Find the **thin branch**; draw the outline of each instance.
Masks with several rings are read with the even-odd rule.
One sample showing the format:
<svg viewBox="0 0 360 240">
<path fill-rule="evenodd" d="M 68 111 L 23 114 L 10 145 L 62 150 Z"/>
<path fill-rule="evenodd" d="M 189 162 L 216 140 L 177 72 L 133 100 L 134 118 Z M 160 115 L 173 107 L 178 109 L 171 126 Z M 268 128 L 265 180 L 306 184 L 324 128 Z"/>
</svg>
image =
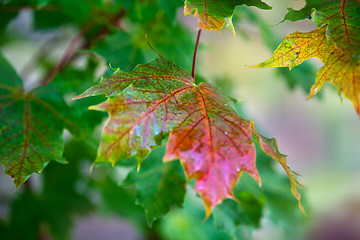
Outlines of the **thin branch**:
<svg viewBox="0 0 360 240">
<path fill-rule="evenodd" d="M 48 38 L 39 48 L 24 66 L 22 69 L 19 74 L 22 78 L 26 78 L 35 68 L 35 66 L 39 64 L 39 62 L 49 55 L 49 51 L 55 47 L 53 47 L 57 41 L 59 37 L 58 34 L 57 34 Z"/>
<path fill-rule="evenodd" d="M 195 78 L 195 73 L 196 63 L 198 48 L 200 40 L 201 32 L 202 28 L 201 27 L 198 31 L 198 32 L 195 48 L 193 59 L 192 70 L 192 76 L 194 80 Z"/>
<path fill-rule="evenodd" d="M 50 5 L 45 5 L 45 6 L 40 8 L 36 5 L 14 5 L 0 6 L 0 12 L 17 12 L 24 9 L 31 9 L 35 11 L 61 11 L 61 9 L 60 5 L 54 4 L 48 4 Z"/>
<path fill-rule="evenodd" d="M 63 67 L 67 61 L 70 56 L 72 55 L 76 48 L 78 44 L 86 33 L 90 30 L 93 24 L 87 24 L 72 40 L 65 51 L 60 60 L 54 68 L 42 83 L 44 86 L 50 83 L 52 80 L 56 75 Z"/>
<path fill-rule="evenodd" d="M 117 28 L 122 29 L 122 28 L 118 22 L 118 20 L 124 17 L 126 12 L 124 11 L 126 10 L 122 9 L 111 19 L 110 20 L 111 25 L 110 27 L 105 25 L 100 29 L 90 38 L 86 39 L 86 40 L 82 45 L 80 48 L 81 49 L 90 49 L 91 45 L 92 47 L 93 42 L 105 36 L 111 32 L 111 27 L 115 26 Z M 76 52 L 78 53 L 74 53 L 68 60 L 68 62 L 71 62 L 77 59 L 82 53 Z"/>
<path fill-rule="evenodd" d="M 95 24 L 93 23 L 89 23 L 73 38 L 60 60 L 54 68 L 42 83 L 44 86 L 50 83 L 52 80 L 56 75 L 64 66 L 67 62 L 69 60 L 75 56 L 74 52 L 76 49 L 76 47 L 81 48 L 89 48 L 91 44 L 91 42 L 89 41 L 85 42 L 85 44 L 79 47 L 78 46 L 79 43 L 84 36 L 84 35 L 88 33 Z M 126 10 L 122 9 L 109 21 L 113 26 L 116 26 L 116 22 L 120 19 L 125 15 L 125 11 Z M 107 34 L 109 31 L 108 27 L 104 26 L 105 27 L 101 28 L 93 38 L 94 39 L 95 39 L 103 34 Z"/>
</svg>

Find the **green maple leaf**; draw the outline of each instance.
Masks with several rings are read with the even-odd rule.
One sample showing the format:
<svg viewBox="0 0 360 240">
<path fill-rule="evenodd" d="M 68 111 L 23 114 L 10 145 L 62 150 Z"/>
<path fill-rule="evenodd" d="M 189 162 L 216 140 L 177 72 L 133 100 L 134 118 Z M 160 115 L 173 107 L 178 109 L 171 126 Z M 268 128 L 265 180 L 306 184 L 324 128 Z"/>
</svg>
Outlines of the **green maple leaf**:
<svg viewBox="0 0 360 240">
<path fill-rule="evenodd" d="M 36 92 L 25 93 L 22 87 L 22 82 L 15 72 L 2 56 L 0 56 L 0 75 L 1 79 L 0 90 L 0 124 L 6 127 L 0 134 L 0 163 L 4 165 L 6 174 L 13 178 L 16 187 L 20 186 L 31 174 L 35 172 L 39 173 L 47 165 L 50 160 L 54 160 L 65 164 L 65 160 L 62 156 L 63 145 L 62 138 L 63 127 L 62 122 L 51 114 L 49 114 L 48 103 L 38 98 Z M 43 116 L 49 116 L 44 119 Z"/>
<path fill-rule="evenodd" d="M 342 94 L 354 103 L 353 104 L 357 113 L 360 114 L 360 59 L 355 60 L 350 56 L 346 55 L 342 50 L 336 47 L 336 44 L 329 44 L 326 35 L 327 25 L 310 32 L 306 33 L 295 32 L 286 36 L 284 40 L 275 51 L 271 58 L 253 67 L 257 68 L 286 67 L 293 68 L 309 58 L 317 57 L 324 63 L 323 67 L 319 69 L 314 85 L 312 86 L 308 99 L 321 90 L 326 81 L 328 81 L 337 87 Z"/>
<path fill-rule="evenodd" d="M 136 185 L 136 204 L 140 205 L 144 208 L 148 225 L 151 227 L 154 221 L 164 216 L 169 211 L 172 206 L 177 206 L 181 207 L 185 196 L 185 186 L 186 180 L 181 166 L 178 161 L 175 161 L 163 164 L 161 160 L 166 148 L 162 147 L 153 151 L 144 162 L 139 171 L 134 170 L 129 175 L 125 181 L 126 184 L 132 183 Z"/>
<path fill-rule="evenodd" d="M 262 9 L 270 9 L 272 8 L 260 0 L 227 0 L 223 1 L 211 0 L 186 0 L 184 10 L 185 17 L 193 13 L 199 20 L 199 28 L 204 28 L 208 30 L 216 30 L 220 31 L 224 25 L 232 31 L 235 36 L 235 32 L 232 21 L 232 17 L 234 13 L 234 8 L 239 5 L 255 6 Z"/>
<path fill-rule="evenodd" d="M 4 165 L 6 174 L 12 178 L 17 189 L 33 172 L 40 173 L 52 159 L 60 163 L 67 163 L 62 155 L 64 145 L 62 137 L 64 128 L 68 129 L 74 134 L 84 138 L 89 137 L 77 123 L 78 119 L 74 118 L 69 108 L 60 96 L 52 90 L 50 86 L 36 88 L 26 93 L 23 88 L 21 80 L 5 59 L 0 54 L 0 126 L 1 130 L 0 139 L 0 163 Z"/>
<path fill-rule="evenodd" d="M 132 72 L 123 72 L 118 70 L 110 77 L 104 78 L 96 85 L 74 99 L 103 94 L 109 97 L 107 101 L 90 108 L 109 112 L 109 117 L 103 129 L 103 135 L 98 151 L 96 162 L 109 162 L 114 165 L 122 159 L 134 156 L 139 165 L 152 149 L 160 145 L 165 134 L 170 134 L 163 161 L 168 161 L 179 159 L 184 167 L 187 178 L 196 180 L 195 191 L 201 195 L 205 204 L 207 217 L 216 205 L 222 202 L 226 198 L 234 198 L 232 191 L 242 172 L 247 172 L 260 184 L 260 179 L 255 163 L 256 155 L 255 146 L 252 139 L 253 135 L 259 142 L 263 151 L 269 154 L 285 168 L 292 184 L 292 190 L 300 205 L 300 196 L 296 189 L 297 183 L 292 173 L 286 165 L 285 155 L 280 154 L 274 142 L 268 140 L 256 132 L 252 123 L 243 119 L 231 108 L 223 95 L 208 83 L 202 83 L 195 85 L 194 80 L 190 75 L 172 62 L 158 56 L 153 62 L 137 66 Z"/>
<path fill-rule="evenodd" d="M 74 222 L 78 217 L 83 216 L 94 210 L 95 207 L 89 198 L 86 191 L 79 191 L 78 186 L 79 182 L 85 183 L 88 176 L 83 176 L 81 171 L 84 157 L 86 158 L 90 147 L 83 142 L 73 140 L 65 144 L 64 156 L 69 160 L 69 164 L 49 164 L 42 173 L 43 179 L 43 185 L 36 193 L 29 191 L 19 191 L 13 194 L 13 198 L 9 210 L 9 214 L 7 218 L 0 221 L 0 228 L 3 223 L 5 228 L 0 230 L 1 239 L 37 239 L 40 233 L 42 233 L 52 239 L 71 239 Z"/>
</svg>

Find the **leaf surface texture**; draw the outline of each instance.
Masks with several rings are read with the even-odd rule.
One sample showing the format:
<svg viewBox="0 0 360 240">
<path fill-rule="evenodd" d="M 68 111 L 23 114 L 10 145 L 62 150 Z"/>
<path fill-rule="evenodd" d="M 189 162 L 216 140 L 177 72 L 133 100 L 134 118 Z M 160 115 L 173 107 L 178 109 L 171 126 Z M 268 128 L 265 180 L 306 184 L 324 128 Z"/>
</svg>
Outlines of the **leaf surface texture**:
<svg viewBox="0 0 360 240">
<path fill-rule="evenodd" d="M 47 165 L 52 160 L 62 163 L 67 163 L 63 157 L 63 132 L 64 128 L 69 129 L 72 134 L 90 140 L 89 135 L 84 131 L 86 123 L 85 120 L 81 126 L 78 124 L 79 120 L 70 109 L 59 94 L 53 90 L 51 86 L 39 87 L 28 92 L 25 92 L 22 85 L 22 81 L 6 60 L 0 54 L 0 146 L 0 163 L 4 165 L 5 173 L 12 178 L 16 187 L 19 187 L 33 173 L 40 173 Z"/>
<path fill-rule="evenodd" d="M 199 21 L 199 28 L 204 28 L 208 30 L 215 30 L 220 31 L 224 25 L 232 31 L 235 36 L 234 27 L 232 21 L 232 17 L 234 13 L 234 9 L 237 5 L 241 5 L 243 4 L 249 6 L 255 6 L 262 9 L 270 9 L 272 8 L 260 0 L 252 0 L 248 1 L 240 0 L 226 0 L 222 1 L 210 0 L 186 0 L 185 3 L 184 13 L 186 16 L 191 14 L 195 14 Z"/>
<path fill-rule="evenodd" d="M 331 43 L 334 42 L 338 48 L 339 48 L 347 55 L 355 61 L 359 58 L 360 52 L 360 2 L 356 0 L 307 0 L 304 8 L 297 11 L 289 8 L 289 13 L 285 16 L 284 20 L 296 21 L 308 17 L 310 18 L 311 13 L 314 12 L 313 21 L 315 21 L 318 25 L 320 27 L 326 24 L 327 26 L 327 35 Z"/>
<path fill-rule="evenodd" d="M 315 82 L 310 91 L 309 98 L 311 97 L 321 90 L 326 81 L 328 81 L 338 88 L 340 93 L 343 93 L 345 97 L 352 101 L 353 104 L 357 113 L 360 114 L 360 59 L 355 60 L 340 49 L 334 43 L 329 45 L 326 35 L 326 31 L 327 25 L 310 32 L 306 33 L 295 32 L 286 36 L 284 40 L 275 51 L 271 58 L 253 67 L 261 68 L 278 67 L 289 67 L 290 69 L 300 64 L 304 61 L 310 58 L 319 58 L 325 65 L 319 69 Z"/>
<path fill-rule="evenodd" d="M 242 119 L 229 105 L 225 96 L 209 84 L 203 82 L 195 86 L 194 80 L 190 75 L 172 62 L 159 56 L 152 62 L 147 64 L 139 65 L 131 72 L 123 72 L 118 70 L 110 77 L 104 78 L 96 85 L 74 99 L 102 94 L 106 94 L 109 98 L 104 102 L 90 108 L 109 112 L 109 118 L 103 129 L 103 135 L 98 151 L 96 162 L 109 162 L 115 165 L 119 160 L 134 156 L 139 165 L 152 149 L 160 145 L 163 138 L 169 133 L 166 151 L 162 161 L 168 161 L 180 159 L 188 179 L 196 179 L 195 189 L 201 196 L 205 204 L 207 216 L 211 213 L 212 209 L 226 198 L 234 198 L 232 191 L 242 172 L 247 172 L 260 184 L 260 179 L 255 163 L 256 155 L 255 146 L 252 140 L 252 134 L 256 133 L 257 139 L 264 139 L 255 130 L 252 122 Z M 281 159 L 285 161 L 273 147 L 272 143 L 266 148 L 269 142 L 261 143 L 262 149 L 276 160 Z M 290 179 L 293 185 L 298 184 L 290 171 Z M 293 192 L 299 201 L 301 199 L 295 187 Z"/>
</svg>

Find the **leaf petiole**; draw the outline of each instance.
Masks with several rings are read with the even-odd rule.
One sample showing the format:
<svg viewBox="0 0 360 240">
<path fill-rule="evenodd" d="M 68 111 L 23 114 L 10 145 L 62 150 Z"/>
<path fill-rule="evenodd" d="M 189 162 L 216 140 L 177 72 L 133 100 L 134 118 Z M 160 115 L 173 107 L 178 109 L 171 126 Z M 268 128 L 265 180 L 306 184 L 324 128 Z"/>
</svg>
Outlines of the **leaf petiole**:
<svg viewBox="0 0 360 240">
<path fill-rule="evenodd" d="M 202 28 L 201 27 L 198 31 L 198 33 L 195 47 L 193 59 L 192 70 L 192 76 L 195 81 L 195 73 L 196 61 L 198 49 L 199 44 L 200 40 L 201 32 Z"/>
</svg>

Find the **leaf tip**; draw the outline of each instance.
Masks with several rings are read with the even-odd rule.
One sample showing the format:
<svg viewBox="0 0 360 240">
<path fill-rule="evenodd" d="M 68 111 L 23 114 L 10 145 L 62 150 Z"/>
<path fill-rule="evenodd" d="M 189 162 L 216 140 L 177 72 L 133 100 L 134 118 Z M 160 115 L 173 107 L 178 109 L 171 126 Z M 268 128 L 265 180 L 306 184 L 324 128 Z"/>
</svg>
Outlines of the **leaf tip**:
<svg viewBox="0 0 360 240">
<path fill-rule="evenodd" d="M 307 216 L 307 214 L 301 203 L 301 202 L 300 200 L 298 205 L 302 213 L 306 216 Z"/>
<path fill-rule="evenodd" d="M 90 172 L 91 173 L 92 173 L 94 168 L 95 162 L 93 162 L 90 166 L 89 170 Z"/>
<path fill-rule="evenodd" d="M 252 66 L 245 65 L 246 67 L 255 69 L 256 68 L 265 68 L 264 63 L 265 62 L 261 62 L 261 63 L 254 65 L 250 65 Z"/>
<path fill-rule="evenodd" d="M 252 174 L 252 176 L 258 184 L 260 188 L 261 186 L 262 188 L 262 182 L 260 177 L 257 173 L 257 176 L 253 176 Z"/>
<path fill-rule="evenodd" d="M 306 99 L 308 100 L 315 95 L 321 90 L 322 86 L 318 86 L 318 84 L 314 84 L 311 88 L 310 92 L 307 98 Z"/>
<path fill-rule="evenodd" d="M 235 39 L 236 37 L 236 33 L 234 29 L 232 32 L 234 36 Z"/>
<path fill-rule="evenodd" d="M 110 159 L 110 163 L 113 168 L 114 168 L 117 162 L 116 160 L 112 159 Z"/>
<path fill-rule="evenodd" d="M 73 97 L 72 100 L 76 100 L 84 98 L 89 97 L 88 90 L 86 90 L 86 91 L 77 96 Z"/>
<path fill-rule="evenodd" d="M 236 35 L 236 34 L 234 26 L 232 22 L 232 16 L 228 18 L 225 18 L 225 24 L 228 29 L 230 29 L 230 30 L 233 34 L 235 39 Z M 219 28 L 219 34 L 220 32 L 221 28 L 220 30 Z"/>
<path fill-rule="evenodd" d="M 104 109 L 106 105 L 107 101 L 105 102 L 103 102 L 99 104 L 90 106 L 88 108 L 89 110 L 93 110 L 104 111 Z"/>
<path fill-rule="evenodd" d="M 359 94 L 358 101 L 354 100 L 353 103 L 353 104 L 355 108 L 355 110 L 359 118 L 360 118 L 360 96 Z"/>
<path fill-rule="evenodd" d="M 205 205 L 205 216 L 204 221 L 207 221 L 209 218 L 211 214 L 212 210 L 210 207 L 206 207 Z"/>
<path fill-rule="evenodd" d="M 21 183 L 16 181 L 16 180 L 13 179 L 15 187 L 15 191 L 18 190 L 19 187 L 21 186 L 23 182 L 21 182 Z"/>
<path fill-rule="evenodd" d="M 23 183 L 27 181 L 27 180 L 30 176 L 29 174 L 28 176 L 24 178 L 18 177 L 11 177 L 13 181 L 15 187 L 15 191 L 19 189 L 19 188 Z"/>
<path fill-rule="evenodd" d="M 137 165 L 137 173 L 139 173 L 141 167 L 141 163 L 138 162 Z"/>
<path fill-rule="evenodd" d="M 83 94 L 79 95 L 75 97 L 74 97 L 70 100 L 77 100 L 83 98 L 82 95 Z"/>
</svg>

